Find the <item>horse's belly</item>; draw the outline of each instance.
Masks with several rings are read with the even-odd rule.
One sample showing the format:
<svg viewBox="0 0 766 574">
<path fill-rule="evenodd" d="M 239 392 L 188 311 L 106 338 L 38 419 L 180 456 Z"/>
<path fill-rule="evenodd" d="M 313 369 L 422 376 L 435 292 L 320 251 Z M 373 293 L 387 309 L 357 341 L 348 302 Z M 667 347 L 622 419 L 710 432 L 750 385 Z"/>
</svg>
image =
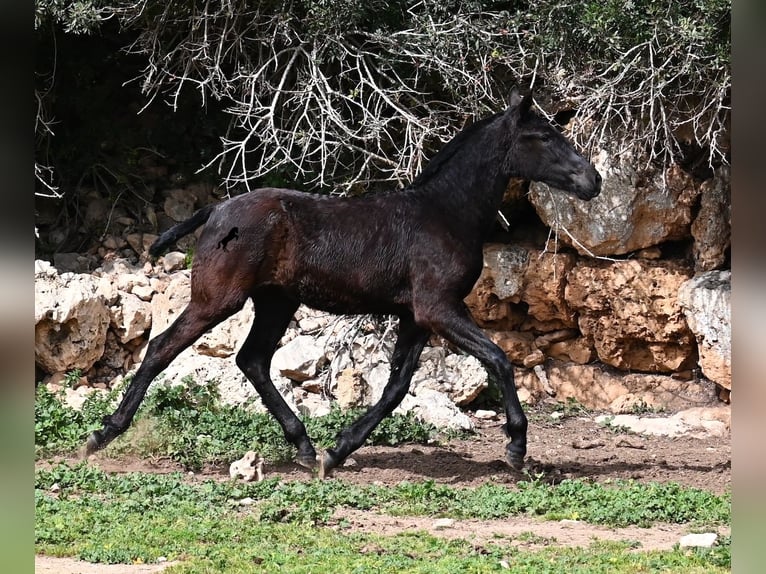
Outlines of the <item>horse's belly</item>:
<svg viewBox="0 0 766 574">
<path fill-rule="evenodd" d="M 403 289 L 387 285 L 379 285 L 377 289 L 356 283 L 348 278 L 338 278 L 333 281 L 328 280 L 319 282 L 312 280 L 298 281 L 295 287 L 296 294 L 301 302 L 313 308 L 337 314 L 395 314 L 409 306 L 409 298 Z"/>
</svg>

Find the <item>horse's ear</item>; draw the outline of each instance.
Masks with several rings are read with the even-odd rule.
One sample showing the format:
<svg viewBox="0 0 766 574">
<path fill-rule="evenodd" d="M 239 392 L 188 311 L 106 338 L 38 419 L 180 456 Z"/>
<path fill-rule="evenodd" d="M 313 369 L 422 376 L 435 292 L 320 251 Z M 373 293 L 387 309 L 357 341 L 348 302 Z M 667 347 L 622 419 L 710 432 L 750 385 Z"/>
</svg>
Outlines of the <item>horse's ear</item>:
<svg viewBox="0 0 766 574">
<path fill-rule="evenodd" d="M 530 110 L 533 100 L 532 93 L 526 96 L 522 96 L 517 86 L 514 86 L 511 91 L 509 99 L 509 107 L 508 111 L 515 114 L 519 117 L 525 116 Z"/>
<path fill-rule="evenodd" d="M 518 87 L 514 85 L 510 92 L 509 101 L 509 107 L 514 108 L 518 106 L 523 100 L 523 98 L 520 93 Z"/>
<path fill-rule="evenodd" d="M 533 101 L 533 95 L 531 91 L 522 101 L 520 105 L 520 116 L 524 116 L 528 113 L 531 108 Z"/>
</svg>

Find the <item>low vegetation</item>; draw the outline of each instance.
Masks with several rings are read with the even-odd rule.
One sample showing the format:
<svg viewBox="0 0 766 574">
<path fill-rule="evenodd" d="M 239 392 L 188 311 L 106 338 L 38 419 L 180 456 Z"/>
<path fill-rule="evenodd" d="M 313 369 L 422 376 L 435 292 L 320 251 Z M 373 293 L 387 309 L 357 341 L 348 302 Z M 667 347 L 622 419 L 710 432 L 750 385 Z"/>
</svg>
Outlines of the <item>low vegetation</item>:
<svg viewBox="0 0 766 574">
<path fill-rule="evenodd" d="M 275 477 L 254 483 L 189 476 L 180 472 L 168 474 L 132 473 L 110 474 L 89 463 L 45 463 L 45 457 L 70 452 L 80 445 L 83 434 L 98 426 L 101 416 L 110 411 L 119 391 L 89 398 L 81 412 L 64 406 L 57 395 L 40 386 L 36 404 L 36 437 L 39 463 L 35 478 L 35 532 L 37 553 L 75 557 L 97 563 L 145 563 L 166 560 L 177 561 L 166 573 L 249 572 L 492 572 L 510 569 L 515 572 L 725 572 L 730 570 L 730 538 L 707 550 L 642 551 L 640 541 L 617 543 L 593 542 L 588 548 L 567 548 L 533 533 L 535 521 L 568 519 L 612 527 L 634 525 L 649 527 L 657 523 L 683 523 L 691 531 L 717 529 L 730 523 L 730 497 L 672 484 L 646 484 L 630 481 L 599 483 L 577 479 L 551 485 L 533 477 L 514 486 L 488 483 L 476 488 L 458 488 L 428 480 L 391 485 L 353 484 L 339 479 L 288 481 Z M 271 417 L 221 403 L 213 385 L 198 385 L 190 381 L 186 387 L 155 387 L 145 402 L 134 430 L 111 448 L 113 457 L 131 449 L 147 456 L 170 456 L 187 466 L 232 460 L 248 448 L 256 448 L 278 461 L 292 455 Z M 517 516 L 529 517 L 531 530 L 516 537 L 500 536 L 487 541 L 443 539 L 418 530 L 389 536 L 355 530 L 339 511 L 344 509 L 398 516 L 447 517 L 457 519 L 502 519 Z M 433 440 L 435 430 L 410 417 L 398 416 L 388 418 L 370 441 L 379 444 Z M 328 444 L 355 413 L 332 411 L 329 415 L 305 421 L 317 444 Z"/>
<path fill-rule="evenodd" d="M 271 463 L 290 461 L 296 452 L 285 440 L 282 431 L 275 419 L 267 413 L 253 411 L 250 405 L 230 405 L 222 403 L 216 384 L 199 384 L 187 377 L 184 385 L 156 385 L 149 392 L 138 413 L 134 424 L 125 435 L 108 447 L 107 452 L 115 455 L 130 454 L 166 456 L 192 470 L 196 470 L 207 464 L 222 464 L 240 457 L 249 450 L 256 450 Z M 78 449 L 91 431 L 100 428 L 102 417 L 112 412 L 122 386 L 107 394 L 94 393 L 87 398 L 81 410 L 73 409 L 62 402 L 57 394 L 40 385 L 35 406 L 35 439 L 38 457 L 55 453 L 70 454 Z M 436 439 L 436 428 L 418 420 L 411 414 L 395 414 L 385 419 L 373 432 L 367 444 L 392 445 L 408 442 L 424 443 Z M 327 416 L 302 418 L 313 441 L 320 449 L 332 446 L 338 433 L 360 415 L 362 411 L 333 409 Z"/>
<path fill-rule="evenodd" d="M 36 473 L 36 540 L 38 552 L 56 555 L 74 555 L 88 561 L 110 563 L 154 562 L 162 557 L 183 562 L 169 572 L 239 572 L 262 571 L 307 572 L 310 566 L 319 571 L 356 572 L 373 567 L 379 572 L 486 572 L 498 570 L 502 561 L 515 564 L 519 572 L 539 572 L 544 564 L 551 572 L 571 568 L 581 572 L 630 572 L 663 569 L 680 572 L 723 572 L 731 564 L 729 539 L 711 550 L 637 553 L 641 545 L 595 543 L 583 551 L 554 547 L 528 552 L 514 547 L 509 539 L 499 538 L 478 547 L 469 541 L 446 541 L 420 532 L 388 537 L 348 531 L 348 524 L 333 518 L 339 507 L 397 515 L 448 516 L 458 518 L 499 518 L 521 515 L 550 519 L 567 518 L 614 526 L 629 524 L 649 525 L 656 521 L 685 523 L 710 528 L 730 521 L 730 499 L 675 485 L 645 485 L 627 482 L 606 486 L 575 480 L 552 486 L 533 481 L 520 483 L 517 491 L 497 484 L 472 489 L 424 483 L 402 483 L 396 486 L 352 485 L 340 480 L 283 482 L 276 478 L 248 484 L 233 481 L 191 480 L 179 473 L 164 475 L 134 473 L 111 475 L 86 464 L 71 466 L 60 464 Z"/>
</svg>

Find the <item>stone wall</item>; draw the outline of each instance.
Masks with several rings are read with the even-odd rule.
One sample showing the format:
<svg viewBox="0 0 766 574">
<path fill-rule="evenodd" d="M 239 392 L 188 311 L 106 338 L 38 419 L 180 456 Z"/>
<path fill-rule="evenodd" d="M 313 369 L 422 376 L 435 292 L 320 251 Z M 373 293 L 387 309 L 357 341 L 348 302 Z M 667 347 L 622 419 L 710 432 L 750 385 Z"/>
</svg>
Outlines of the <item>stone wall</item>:
<svg viewBox="0 0 766 574">
<path fill-rule="evenodd" d="M 595 159 L 604 177 L 603 193 L 589 203 L 571 199 L 542 185 L 533 184 L 527 197 L 517 194 L 514 202 L 529 201 L 539 219 L 540 242 L 525 240 L 485 245 L 483 271 L 466 303 L 477 321 L 516 365 L 517 380 L 523 401 L 575 398 L 587 406 L 622 412 L 637 404 L 677 409 L 716 400 L 718 390 L 726 400 L 731 389 L 730 332 L 730 273 L 727 269 L 730 230 L 728 169 L 719 169 L 711 179 L 700 183 L 675 166 L 661 172 L 635 171 L 601 154 Z M 56 254 L 54 264 L 36 261 L 35 358 L 42 380 L 56 382 L 73 369 L 81 369 L 88 387 L 110 387 L 139 364 L 148 339 L 166 328 L 188 301 L 190 275 L 183 252 L 175 251 L 149 262 L 145 250 L 159 232 L 216 198 L 212 188 L 169 189 L 146 231 L 136 231 L 135 223 L 112 232 L 89 254 Z M 347 407 L 369 405 L 379 397 L 386 380 L 396 326 L 387 321 L 356 317 L 341 318 L 301 308 L 275 357 L 272 377 L 295 410 L 320 413 L 334 400 Z M 424 352 L 410 392 L 401 407 L 431 416 L 447 416 L 455 428 L 470 425 L 457 408 L 470 405 L 490 384 L 479 363 L 434 338 Z M 203 337 L 171 364 L 163 380 L 176 383 L 189 374 L 201 381 L 216 380 L 230 401 L 248 401 L 256 394 L 232 360 L 252 321 L 252 309 L 248 307 Z M 196 239 L 191 234 L 177 248 L 189 249 Z"/>
</svg>

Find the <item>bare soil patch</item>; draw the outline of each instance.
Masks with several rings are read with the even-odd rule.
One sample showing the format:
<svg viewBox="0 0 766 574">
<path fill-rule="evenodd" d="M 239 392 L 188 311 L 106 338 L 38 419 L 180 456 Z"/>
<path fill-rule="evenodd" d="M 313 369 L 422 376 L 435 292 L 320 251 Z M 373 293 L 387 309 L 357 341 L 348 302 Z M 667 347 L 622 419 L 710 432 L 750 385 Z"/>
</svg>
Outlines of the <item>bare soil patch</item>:
<svg viewBox="0 0 766 574">
<path fill-rule="evenodd" d="M 672 482 L 721 494 L 731 488 L 731 451 L 730 432 L 725 437 L 688 434 L 674 437 L 636 434 L 598 424 L 594 420 L 596 413 L 553 419 L 548 412 L 529 411 L 528 452 L 524 472 L 515 472 L 506 465 L 504 458 L 505 437 L 499 421 L 474 420 L 476 433 L 466 438 L 455 439 L 432 445 L 366 446 L 358 450 L 343 467 L 334 470 L 333 476 L 354 483 L 394 485 L 402 481 L 432 480 L 437 483 L 460 487 L 478 486 L 488 481 L 511 484 L 534 477 L 553 484 L 568 478 L 585 478 L 600 482 L 630 479 L 642 482 Z M 116 459 L 98 453 L 90 458 L 91 463 L 111 473 L 138 472 L 169 473 L 185 470 L 168 458 L 126 456 Z M 304 480 L 312 474 L 295 463 L 277 464 L 264 467 L 266 477 L 277 475 L 284 480 Z M 209 466 L 192 475 L 197 479 L 229 479 L 227 466 Z M 63 459 L 57 458 L 49 461 L 38 461 L 37 466 L 44 467 Z"/>
<path fill-rule="evenodd" d="M 129 565 L 121 564 L 95 564 L 65 557 L 37 556 L 35 559 L 35 574 L 154 574 L 160 572 L 174 563 L 168 562 L 160 564 L 133 564 Z"/>
</svg>

